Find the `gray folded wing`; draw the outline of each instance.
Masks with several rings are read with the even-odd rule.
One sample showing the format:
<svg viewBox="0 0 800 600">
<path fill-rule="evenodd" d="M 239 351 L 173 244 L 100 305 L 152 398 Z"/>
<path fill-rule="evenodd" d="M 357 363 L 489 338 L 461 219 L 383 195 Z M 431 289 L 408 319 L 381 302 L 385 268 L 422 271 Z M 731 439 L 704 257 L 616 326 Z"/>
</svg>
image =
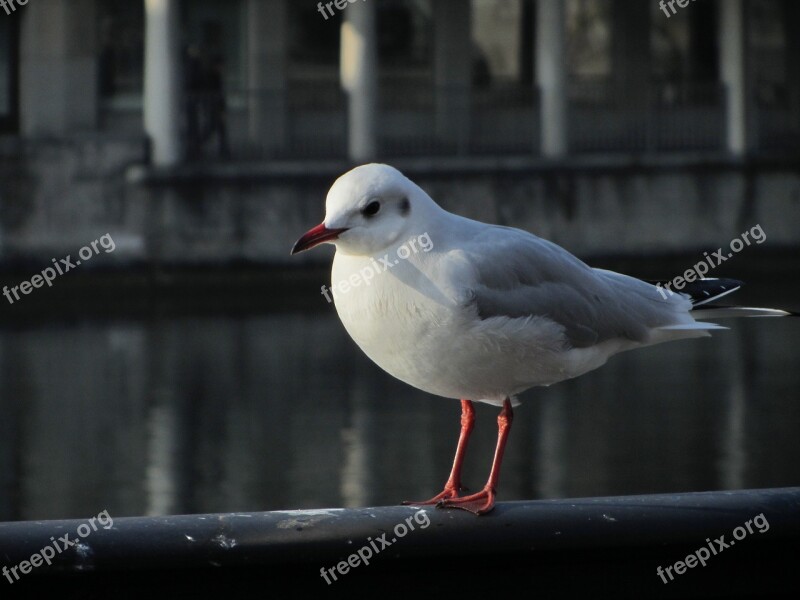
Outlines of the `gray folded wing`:
<svg viewBox="0 0 800 600">
<path fill-rule="evenodd" d="M 519 318 L 531 316 L 544 316 L 563 326 L 567 339 L 573 347 L 579 348 L 591 346 L 609 339 L 620 338 L 643 342 L 652 328 L 694 321 L 687 313 L 692 304 L 679 294 L 664 299 L 655 287 L 637 279 L 609 271 L 593 269 L 559 246 L 524 231 L 505 227 L 492 227 L 486 229 L 463 248 L 464 257 L 474 269 L 474 278 L 464 290 L 465 304 L 474 305 L 481 320 L 496 317 Z"/>
</svg>

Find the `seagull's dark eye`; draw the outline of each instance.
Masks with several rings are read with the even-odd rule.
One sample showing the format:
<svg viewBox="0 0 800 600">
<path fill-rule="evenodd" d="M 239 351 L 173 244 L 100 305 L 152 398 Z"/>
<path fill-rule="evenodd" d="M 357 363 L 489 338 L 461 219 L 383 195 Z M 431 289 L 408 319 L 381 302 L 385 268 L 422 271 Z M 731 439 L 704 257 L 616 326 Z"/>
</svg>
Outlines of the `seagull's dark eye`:
<svg viewBox="0 0 800 600">
<path fill-rule="evenodd" d="M 366 217 L 371 217 L 378 213 L 380 209 L 380 202 L 376 201 L 372 201 L 365 207 L 361 210 L 362 215 Z"/>
</svg>

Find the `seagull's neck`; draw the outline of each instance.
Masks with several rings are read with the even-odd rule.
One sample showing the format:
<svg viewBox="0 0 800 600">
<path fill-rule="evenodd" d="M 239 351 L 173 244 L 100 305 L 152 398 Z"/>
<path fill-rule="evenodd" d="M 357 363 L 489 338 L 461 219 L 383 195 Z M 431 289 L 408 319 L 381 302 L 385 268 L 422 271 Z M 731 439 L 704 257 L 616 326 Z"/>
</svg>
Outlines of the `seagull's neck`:
<svg viewBox="0 0 800 600">
<path fill-rule="evenodd" d="M 470 220 L 447 211 L 443 208 L 427 195 L 423 192 L 422 196 L 417 203 L 415 208 L 417 213 L 416 217 L 417 223 L 423 224 L 432 228 L 450 228 L 456 226 L 460 222 Z"/>
<path fill-rule="evenodd" d="M 487 224 L 456 214 L 449 212 L 431 200 L 425 206 L 425 211 L 420 211 L 420 217 L 419 222 L 424 224 L 424 229 L 430 234 L 432 238 L 435 236 L 443 241 L 448 240 L 454 236 L 467 236 L 481 228 L 487 226 Z"/>
</svg>

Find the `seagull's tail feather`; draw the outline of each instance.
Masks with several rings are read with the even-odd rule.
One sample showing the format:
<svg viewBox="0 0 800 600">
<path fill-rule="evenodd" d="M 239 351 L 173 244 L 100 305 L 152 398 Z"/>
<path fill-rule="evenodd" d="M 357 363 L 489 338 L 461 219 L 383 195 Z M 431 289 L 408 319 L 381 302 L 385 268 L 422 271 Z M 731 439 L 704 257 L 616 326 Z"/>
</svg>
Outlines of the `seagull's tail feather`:
<svg viewBox="0 0 800 600">
<path fill-rule="evenodd" d="M 750 307 L 717 305 L 709 304 L 737 290 L 743 285 L 742 281 L 725 278 L 705 278 L 686 283 L 679 292 L 688 296 L 692 304 L 691 316 L 696 319 L 712 319 L 742 317 L 765 317 L 800 316 L 800 314 L 777 309 Z M 681 325 L 668 326 L 660 329 L 709 329 L 721 327 L 705 327 L 712 324 L 696 322 L 703 327 L 696 327 Z M 668 283 L 655 281 L 651 283 L 668 289 Z M 698 310 L 702 305 L 703 309 Z"/>
<path fill-rule="evenodd" d="M 693 310 L 691 315 L 697 318 L 708 318 L 713 319 L 724 318 L 747 317 L 771 317 L 794 316 L 800 316 L 800 314 L 777 309 L 751 307 L 729 306 L 708 306 L 701 310 L 697 311 Z"/>
<path fill-rule="evenodd" d="M 672 331 L 712 330 L 725 329 L 729 328 L 713 323 L 696 321 L 692 323 L 683 323 L 658 327 L 659 330 Z"/>
<path fill-rule="evenodd" d="M 692 303 L 693 307 L 704 305 L 715 301 L 737 290 L 743 285 L 742 281 L 726 278 L 704 278 L 690 282 L 684 282 L 679 292 L 671 289 L 672 283 L 661 281 L 648 281 L 648 283 L 662 287 L 671 293 L 679 293 L 688 296 Z"/>
</svg>

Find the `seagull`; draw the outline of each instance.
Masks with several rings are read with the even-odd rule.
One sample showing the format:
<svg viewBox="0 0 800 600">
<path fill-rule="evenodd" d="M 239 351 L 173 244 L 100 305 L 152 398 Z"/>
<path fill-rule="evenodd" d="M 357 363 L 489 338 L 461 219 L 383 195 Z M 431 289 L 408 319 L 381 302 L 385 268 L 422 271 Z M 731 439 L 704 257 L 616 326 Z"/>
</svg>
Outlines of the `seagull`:
<svg viewBox="0 0 800 600">
<path fill-rule="evenodd" d="M 349 335 L 367 356 L 390 375 L 429 394 L 461 400 L 461 427 L 452 468 L 442 492 L 426 501 L 405 504 L 460 508 L 481 516 L 493 510 L 504 451 L 520 393 L 534 387 L 551 385 L 595 370 L 617 353 L 669 341 L 709 336 L 709 331 L 726 328 L 698 319 L 737 316 L 782 316 L 790 313 L 771 309 L 714 306 L 711 302 L 738 289 L 742 282 L 729 279 L 697 279 L 679 292 L 665 291 L 660 282 L 649 282 L 607 270 L 590 267 L 562 247 L 523 230 L 475 221 L 444 210 L 421 188 L 392 166 L 367 163 L 342 174 L 327 192 L 325 220 L 300 237 L 291 250 L 292 255 L 324 243 L 336 245 L 330 283 L 336 312 Z M 462 496 L 462 466 L 475 419 L 474 401 L 499 406 L 497 443 L 488 479 L 480 492 Z"/>
</svg>

